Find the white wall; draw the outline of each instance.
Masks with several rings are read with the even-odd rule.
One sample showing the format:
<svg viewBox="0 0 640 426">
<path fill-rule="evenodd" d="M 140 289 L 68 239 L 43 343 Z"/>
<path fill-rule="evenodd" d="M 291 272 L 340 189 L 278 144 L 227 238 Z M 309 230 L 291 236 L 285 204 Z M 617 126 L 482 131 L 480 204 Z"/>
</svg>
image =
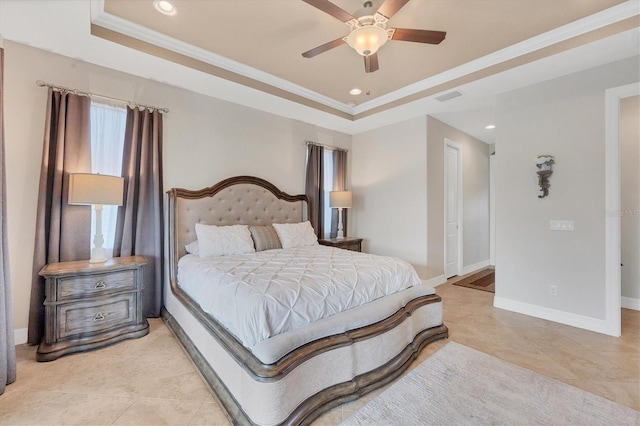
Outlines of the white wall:
<svg viewBox="0 0 640 426">
<path fill-rule="evenodd" d="M 605 163 L 604 157 L 605 89 L 638 81 L 638 56 L 518 90 L 498 96 L 496 111 L 496 296 L 494 303 L 498 306 L 587 328 L 597 320 L 605 319 Z M 538 200 L 539 189 L 534 161 L 539 154 L 555 155 L 554 172 L 550 179 L 550 196 Z M 575 232 L 549 231 L 549 221 L 553 219 L 569 219 L 575 222 Z M 549 285 L 558 286 L 558 296 L 549 295 Z"/>
<path fill-rule="evenodd" d="M 197 189 L 234 175 L 247 174 L 265 178 L 287 192 L 296 194 L 304 191 L 305 138 L 349 149 L 351 144 L 350 136 L 209 97 L 58 55 L 5 41 L 5 109 L 9 248 L 13 298 L 14 326 L 25 339 L 24 329 L 27 327 L 38 185 L 41 161 L 47 90 L 36 86 L 35 81 L 41 80 L 82 90 L 169 108 L 170 112 L 164 116 L 164 188 L 179 187 Z"/>
<path fill-rule="evenodd" d="M 353 136 L 351 157 L 353 166 L 351 174 L 351 186 L 354 196 L 353 220 L 350 234 L 364 239 L 363 249 L 371 253 L 395 256 L 405 259 L 413 265 L 422 278 L 429 277 L 427 269 L 427 216 L 426 195 L 427 173 L 426 163 L 427 153 L 426 117 L 420 117 Z"/>
<path fill-rule="evenodd" d="M 463 227 L 463 267 L 489 263 L 489 168 L 490 146 L 475 138 L 430 116 L 428 116 L 428 208 L 429 225 L 428 250 L 429 254 L 428 261 L 430 277 L 444 275 L 444 142 L 445 138 L 455 142 L 461 146 L 463 183 L 462 187 Z"/>
<path fill-rule="evenodd" d="M 353 136 L 352 154 L 352 186 L 354 193 L 354 219 L 351 234 L 365 239 L 364 249 L 372 253 L 401 257 L 412 263 L 422 279 L 437 279 L 444 274 L 444 137 L 448 138 L 461 144 L 463 164 L 464 243 L 463 266 L 489 261 L 489 146 L 470 136 L 429 116 L 416 118 Z"/>
<path fill-rule="evenodd" d="M 621 294 L 623 298 L 623 306 L 635 306 L 635 309 L 640 309 L 640 161 L 640 95 L 622 99 L 620 103 L 620 123 L 619 130 L 621 173 L 621 259 L 623 266 L 621 272 Z"/>
</svg>

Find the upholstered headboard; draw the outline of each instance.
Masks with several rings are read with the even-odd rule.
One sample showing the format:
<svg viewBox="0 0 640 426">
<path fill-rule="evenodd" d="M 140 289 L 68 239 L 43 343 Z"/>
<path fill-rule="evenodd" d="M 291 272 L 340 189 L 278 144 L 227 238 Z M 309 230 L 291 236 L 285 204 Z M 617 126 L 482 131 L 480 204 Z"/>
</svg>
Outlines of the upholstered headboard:
<svg viewBox="0 0 640 426">
<path fill-rule="evenodd" d="M 267 225 L 275 223 L 294 223 L 307 220 L 309 214 L 306 195 L 290 195 L 281 191 L 272 184 L 260 178 L 249 176 L 239 176 L 224 180 L 210 187 L 199 190 L 191 190 L 175 188 L 168 191 L 169 203 L 169 247 L 171 268 L 175 267 L 179 258 L 186 253 L 184 245 L 196 240 L 195 223 L 202 223 L 221 226 L 238 224 L 257 225 Z M 171 270 L 172 279 L 176 270 Z"/>
<path fill-rule="evenodd" d="M 199 190 L 191 190 L 175 188 L 168 191 L 168 230 L 170 287 L 171 291 L 226 349 L 240 363 L 250 363 L 257 372 L 259 368 L 266 368 L 223 327 L 201 309 L 177 284 L 177 269 L 178 261 L 186 252 L 184 245 L 196 240 L 195 224 L 199 222 L 214 225 L 231 225 L 235 224 L 262 225 L 277 223 L 294 223 L 306 220 L 310 216 L 306 195 L 290 195 L 281 191 L 272 184 L 260 178 L 248 176 L 239 176 L 226 179 L 210 187 Z"/>
</svg>

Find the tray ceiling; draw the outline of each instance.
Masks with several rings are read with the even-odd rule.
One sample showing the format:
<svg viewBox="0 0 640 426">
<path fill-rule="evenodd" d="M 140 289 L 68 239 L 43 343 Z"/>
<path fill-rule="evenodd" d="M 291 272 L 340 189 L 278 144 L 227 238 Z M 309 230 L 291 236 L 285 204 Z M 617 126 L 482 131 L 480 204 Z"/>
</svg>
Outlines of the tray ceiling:
<svg viewBox="0 0 640 426">
<path fill-rule="evenodd" d="M 370 110 L 377 111 L 413 100 L 419 96 L 447 89 L 446 81 L 466 76 L 466 80 L 484 77 L 483 68 L 502 63 L 500 70 L 519 65 L 517 58 L 537 53 L 541 57 L 554 53 L 553 48 L 546 53 L 541 50 L 556 43 L 594 32 L 585 42 L 636 26 L 638 22 L 611 22 L 621 28 L 597 33 L 592 26 L 581 33 L 568 31 L 563 40 L 562 28 L 624 2 L 620 0 L 411 0 L 390 20 L 388 26 L 446 31 L 447 37 L 439 46 L 392 40 L 379 49 L 380 70 L 365 74 L 362 57 L 346 44 L 309 59 L 301 57 L 301 52 L 348 34 L 349 26 L 302 1 L 292 0 L 171 0 L 178 12 L 173 16 L 165 16 L 155 10 L 151 1 L 104 0 L 104 10 L 94 22 L 93 34 L 175 61 L 302 103 L 354 119 Z M 334 0 L 336 5 L 351 13 L 363 7 L 361 0 Z M 360 95 L 350 95 L 349 91 L 356 87 L 363 91 Z M 481 63 L 487 57 L 493 58 L 491 62 Z M 540 36 L 553 31 L 553 37 Z M 373 3 L 376 8 L 383 2 L 379 0 Z"/>
</svg>

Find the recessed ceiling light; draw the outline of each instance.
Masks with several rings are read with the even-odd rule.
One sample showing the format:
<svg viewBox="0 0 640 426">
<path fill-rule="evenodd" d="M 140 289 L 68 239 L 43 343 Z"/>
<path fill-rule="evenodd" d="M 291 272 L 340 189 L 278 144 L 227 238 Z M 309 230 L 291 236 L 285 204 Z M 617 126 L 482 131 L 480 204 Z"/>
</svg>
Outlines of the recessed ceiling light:
<svg viewBox="0 0 640 426">
<path fill-rule="evenodd" d="M 488 125 L 485 128 L 485 129 L 490 130 L 495 129 L 496 126 L 492 124 Z"/>
<path fill-rule="evenodd" d="M 352 88 L 354 89 L 351 89 L 349 93 L 352 95 L 360 95 L 362 92 L 362 90 L 357 88 Z"/>
<path fill-rule="evenodd" d="M 176 8 L 168 1 L 166 0 L 154 0 L 153 3 L 154 7 L 160 12 L 166 15 L 170 15 L 171 16 L 176 14 L 177 12 Z"/>
</svg>

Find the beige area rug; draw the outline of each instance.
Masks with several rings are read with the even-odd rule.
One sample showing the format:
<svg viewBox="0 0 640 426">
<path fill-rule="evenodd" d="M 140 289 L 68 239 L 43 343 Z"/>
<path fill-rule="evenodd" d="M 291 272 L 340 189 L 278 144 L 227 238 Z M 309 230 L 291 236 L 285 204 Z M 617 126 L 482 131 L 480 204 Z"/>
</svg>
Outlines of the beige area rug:
<svg viewBox="0 0 640 426">
<path fill-rule="evenodd" d="M 489 267 L 456 282 L 453 282 L 453 285 L 461 286 L 480 290 L 495 293 L 495 270 L 493 267 Z"/>
<path fill-rule="evenodd" d="M 640 425 L 640 412 L 523 368 L 459 344 L 450 341 L 441 349 L 346 420 L 342 425 L 529 425 L 534 424 L 553 425 Z"/>
</svg>

